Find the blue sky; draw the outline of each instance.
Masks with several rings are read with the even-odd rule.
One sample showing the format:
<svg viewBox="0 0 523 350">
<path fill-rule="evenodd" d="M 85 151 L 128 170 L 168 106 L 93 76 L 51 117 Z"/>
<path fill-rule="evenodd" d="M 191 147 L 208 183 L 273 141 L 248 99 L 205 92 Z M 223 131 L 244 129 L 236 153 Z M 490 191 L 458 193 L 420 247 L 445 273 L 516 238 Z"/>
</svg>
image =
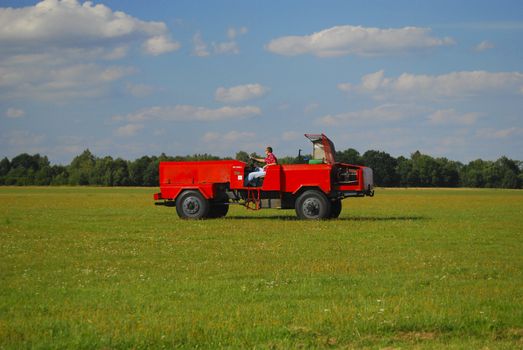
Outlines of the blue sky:
<svg viewBox="0 0 523 350">
<path fill-rule="evenodd" d="M 143 155 L 208 153 L 230 157 L 240 150 L 261 153 L 266 145 L 272 145 L 277 155 L 294 155 L 310 146 L 303 133 L 326 133 L 340 150 L 352 147 L 362 152 L 373 149 L 406 156 L 417 150 L 434 156 L 467 162 L 476 158 L 495 159 L 503 155 L 523 161 L 523 1 L 124 1 L 101 1 L 85 2 L 73 0 L 11 1 L 0 1 L 0 156 L 12 157 L 23 152 L 46 154 L 53 163 L 66 163 L 87 148 L 97 155 L 134 159 Z"/>
</svg>

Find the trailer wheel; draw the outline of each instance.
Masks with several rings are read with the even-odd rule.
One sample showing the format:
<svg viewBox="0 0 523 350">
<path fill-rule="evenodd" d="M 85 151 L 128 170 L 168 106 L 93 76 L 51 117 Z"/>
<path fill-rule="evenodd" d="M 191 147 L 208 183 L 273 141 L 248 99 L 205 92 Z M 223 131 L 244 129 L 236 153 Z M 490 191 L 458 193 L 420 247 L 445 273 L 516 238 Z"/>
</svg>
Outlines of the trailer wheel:
<svg viewBox="0 0 523 350">
<path fill-rule="evenodd" d="M 317 190 L 307 190 L 300 195 L 296 200 L 295 209 L 298 217 L 302 219 L 324 219 L 329 217 L 331 212 L 331 203 L 327 198 L 324 193 Z"/>
<path fill-rule="evenodd" d="M 223 204 L 211 204 L 210 209 L 208 215 L 209 218 L 219 218 L 223 217 L 227 215 L 229 209 L 229 205 Z"/>
<path fill-rule="evenodd" d="M 339 199 L 336 200 L 332 202 L 331 203 L 331 209 L 330 218 L 334 218 L 332 219 L 338 218 L 341 212 L 342 208 L 342 201 Z"/>
<path fill-rule="evenodd" d="M 201 219 L 207 217 L 209 210 L 209 204 L 208 200 L 203 197 L 199 191 L 190 190 L 182 193 L 176 200 L 176 207 L 177 213 L 180 218 L 187 219 Z"/>
</svg>

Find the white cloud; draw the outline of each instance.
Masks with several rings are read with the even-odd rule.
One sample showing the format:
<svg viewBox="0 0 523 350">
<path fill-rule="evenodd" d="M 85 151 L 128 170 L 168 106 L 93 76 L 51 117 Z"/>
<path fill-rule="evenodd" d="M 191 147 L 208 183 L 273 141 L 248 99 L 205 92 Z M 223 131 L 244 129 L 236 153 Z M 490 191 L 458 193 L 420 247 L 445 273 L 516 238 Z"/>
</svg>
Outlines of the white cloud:
<svg viewBox="0 0 523 350">
<path fill-rule="evenodd" d="M 428 116 L 429 123 L 437 125 L 438 124 L 453 124 L 470 125 L 475 124 L 479 116 L 479 113 L 472 112 L 470 113 L 460 113 L 453 109 L 447 109 L 443 110 L 439 110 L 432 113 Z"/>
<path fill-rule="evenodd" d="M 221 87 L 218 88 L 215 93 L 215 100 L 226 103 L 235 103 L 244 101 L 260 97 L 264 95 L 268 92 L 268 88 L 256 83 L 257 84 L 252 84 L 240 85 L 229 88 Z"/>
<path fill-rule="evenodd" d="M 301 138 L 304 135 L 301 133 L 299 133 L 295 131 L 286 131 L 282 133 L 282 136 L 281 136 L 284 141 L 293 141 Z"/>
<path fill-rule="evenodd" d="M 238 44 L 235 40 L 240 36 L 245 35 L 248 31 L 247 27 L 242 27 L 238 28 L 230 27 L 227 31 L 227 36 L 230 41 L 216 43 L 212 42 L 213 49 L 215 54 L 239 54 L 240 50 Z"/>
<path fill-rule="evenodd" d="M 327 115 L 320 117 L 315 121 L 319 124 L 333 126 L 358 122 L 365 122 L 371 125 L 378 125 L 377 123 L 397 122 L 403 120 L 419 116 L 427 112 L 425 108 L 411 105 L 406 105 L 386 104 L 370 109 L 348 112 L 332 115 Z"/>
<path fill-rule="evenodd" d="M 511 127 L 509 128 L 501 129 L 487 128 L 481 129 L 477 131 L 476 136 L 480 138 L 495 139 L 505 139 L 514 136 L 523 136 L 523 128 L 517 127 Z"/>
<path fill-rule="evenodd" d="M 44 0 L 33 6 L 18 8 L 0 8 L 0 94 L 0 99 L 13 98 L 50 99 L 64 102 L 71 98 L 100 96 L 108 91 L 111 83 L 131 73 L 132 69 L 115 65 L 107 67 L 107 62 L 124 58 L 133 46 L 141 44 L 147 54 L 156 55 L 177 49 L 179 44 L 170 40 L 167 27 L 163 22 L 143 21 L 119 11 L 115 11 L 102 4 L 93 4 L 90 0 L 82 3 L 76 0 Z"/>
<path fill-rule="evenodd" d="M 491 49 L 492 49 L 495 47 L 493 43 L 490 42 L 485 40 L 486 41 L 483 41 L 477 45 L 476 44 L 475 51 L 481 52 L 484 51 Z"/>
<path fill-rule="evenodd" d="M 126 67 L 107 67 L 109 68 L 104 68 L 99 74 L 99 80 L 104 81 L 113 81 L 117 80 L 134 72 L 134 69 Z"/>
<path fill-rule="evenodd" d="M 123 137 L 130 137 L 136 135 L 144 126 L 140 124 L 127 124 L 116 129 L 115 134 L 116 136 Z"/>
<path fill-rule="evenodd" d="M 76 0 L 44 0 L 33 6 L 18 8 L 0 8 L 0 23 L 4 24 L 0 28 L 0 44 L 24 52 L 30 51 L 37 52 L 36 48 L 43 48 L 48 46 L 65 48 L 107 45 L 111 47 L 116 43 L 119 48 L 121 43 L 144 38 L 164 43 L 169 31 L 163 22 L 143 21 L 128 15 L 120 11 L 113 11 L 108 7 L 102 4 L 94 4 L 90 1 L 81 3 Z M 153 49 L 150 54 L 158 54 Z"/>
<path fill-rule="evenodd" d="M 144 84 L 136 84 L 128 83 L 126 86 L 126 91 L 132 95 L 136 97 L 145 97 L 151 95 L 154 90 L 154 88 L 148 85 Z"/>
<path fill-rule="evenodd" d="M 208 50 L 207 44 L 203 40 L 200 32 L 198 32 L 194 34 L 193 39 L 193 47 L 194 45 L 193 54 L 196 56 L 201 57 L 205 57 L 210 55 L 210 53 Z"/>
<path fill-rule="evenodd" d="M 129 48 L 129 47 L 125 45 L 121 45 L 123 46 L 116 47 L 111 50 L 103 56 L 104 59 L 111 60 L 118 60 L 123 58 L 127 55 Z"/>
<path fill-rule="evenodd" d="M 371 94 L 376 98 L 382 98 L 389 95 L 393 95 L 398 97 L 415 98 L 426 97 L 424 98 L 435 99 L 443 97 L 454 98 L 459 98 L 475 96 L 483 94 L 518 93 L 523 85 L 523 73 L 517 72 L 499 72 L 493 73 L 485 71 L 463 71 L 434 76 L 428 75 L 417 75 L 405 73 L 396 78 L 386 78 L 383 70 L 362 76 L 360 85 L 353 85 L 349 83 L 338 84 L 338 88 L 343 91 L 350 92 L 352 91 Z"/>
<path fill-rule="evenodd" d="M 220 153 L 228 155 L 233 155 L 240 150 L 253 150 L 264 149 L 265 145 L 261 144 L 256 133 L 252 131 L 243 131 L 231 130 L 229 131 L 221 132 L 213 131 L 207 132 L 202 135 L 199 140 L 201 145 L 198 152 L 202 152 L 215 154 Z"/>
<path fill-rule="evenodd" d="M 319 105 L 321 104 L 315 102 L 308 104 L 304 109 L 304 113 L 310 113 L 314 111 L 321 106 Z"/>
<path fill-rule="evenodd" d="M 205 142 L 209 143 L 213 143 L 219 141 L 229 143 L 237 143 L 238 141 L 251 140 L 255 138 L 256 134 L 253 132 L 249 132 L 241 131 L 243 132 L 235 131 L 229 131 L 231 132 L 223 133 L 209 132 L 205 133 L 202 138 Z"/>
<path fill-rule="evenodd" d="M 110 84 L 134 73 L 134 69 L 129 67 L 117 66 L 112 66 L 106 67 L 91 63 L 53 67 L 31 66 L 17 66 L 16 69 L 5 69 L 0 66 L 0 86 L 1 98 L 17 98 L 26 97 L 43 100 L 52 100 L 62 102 L 66 102 L 70 99 L 78 97 L 96 97 L 105 93 L 110 86 Z"/>
<path fill-rule="evenodd" d="M 241 35 L 245 35 L 248 31 L 247 27 L 242 27 L 238 28 L 230 27 L 227 32 L 227 37 L 228 35 L 229 40 L 233 40 L 237 37 Z"/>
<path fill-rule="evenodd" d="M 23 117 L 25 115 L 25 111 L 21 109 L 11 107 L 6 110 L 5 114 L 8 118 L 12 118 L 14 119 Z"/>
<path fill-rule="evenodd" d="M 79 145 L 70 145 L 68 146 L 60 146 L 55 148 L 53 153 L 55 154 L 59 154 L 78 155 L 82 153 L 82 151 L 86 149 L 87 148 Z"/>
<path fill-rule="evenodd" d="M 175 105 L 177 106 L 155 107 L 151 107 L 123 116 L 114 116 L 112 119 L 116 121 L 126 120 L 134 122 L 152 120 L 179 121 L 204 121 L 204 122 L 225 120 L 230 119 L 242 119 L 251 117 L 262 114 L 260 107 L 250 106 L 235 107 L 225 106 L 220 108 L 214 109 L 189 105 Z"/>
<path fill-rule="evenodd" d="M 273 40 L 266 45 L 266 49 L 274 53 L 287 56 L 292 56 L 304 54 L 311 54 L 320 57 L 327 57 L 349 55 L 382 55 L 413 50 L 455 44 L 451 38 L 437 38 L 430 36 L 430 28 L 408 27 L 393 29 L 367 28 L 360 26 L 345 25 L 332 27 L 310 35 L 281 37 Z"/>
<path fill-rule="evenodd" d="M 152 55 L 157 56 L 165 53 L 174 51 L 180 48 L 180 43 L 174 42 L 166 36 L 162 35 L 160 36 L 155 36 L 147 40 L 143 45 L 145 52 Z"/>
<path fill-rule="evenodd" d="M 235 41 L 228 41 L 230 42 L 212 43 L 214 53 L 219 54 L 238 54 L 240 51 L 238 45 Z"/>
<path fill-rule="evenodd" d="M 43 134 L 36 134 L 30 131 L 24 130 L 13 130 L 6 133 L 0 135 L 0 144 L 5 144 L 6 148 L 11 151 L 10 153 L 16 152 L 19 153 L 25 152 L 38 153 L 38 147 L 46 140 L 46 136 Z"/>
<path fill-rule="evenodd" d="M 239 36 L 244 35 L 249 31 L 246 27 L 242 27 L 238 28 L 230 27 L 227 31 L 227 36 L 229 40 L 222 42 L 212 42 L 211 45 L 213 54 L 236 54 L 240 53 L 240 49 L 236 40 Z M 204 41 L 200 32 L 198 32 L 193 35 L 193 55 L 200 57 L 206 57 L 212 54 L 211 53 L 206 42 Z"/>
<path fill-rule="evenodd" d="M 337 87 L 340 91 L 347 92 L 351 91 L 352 87 L 353 87 L 352 84 L 348 83 L 341 83 L 337 84 Z"/>
</svg>

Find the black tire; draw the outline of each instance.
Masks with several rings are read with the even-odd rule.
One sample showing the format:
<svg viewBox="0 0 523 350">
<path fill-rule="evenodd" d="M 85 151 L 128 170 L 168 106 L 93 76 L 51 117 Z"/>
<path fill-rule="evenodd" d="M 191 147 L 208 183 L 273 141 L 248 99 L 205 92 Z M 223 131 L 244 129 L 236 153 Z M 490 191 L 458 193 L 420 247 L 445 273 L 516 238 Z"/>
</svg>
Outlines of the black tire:
<svg viewBox="0 0 523 350">
<path fill-rule="evenodd" d="M 207 217 L 209 210 L 210 206 L 208 200 L 203 197 L 199 191 L 192 190 L 186 191 L 179 195 L 176 201 L 176 210 L 179 217 L 183 219 L 201 219 Z"/>
<path fill-rule="evenodd" d="M 332 202 L 331 203 L 331 209 L 330 218 L 334 218 L 332 219 L 338 218 L 341 212 L 342 208 L 342 201 L 339 199 L 336 200 Z"/>
<path fill-rule="evenodd" d="M 223 204 L 211 204 L 210 209 L 208 215 L 209 218 L 219 218 L 223 217 L 227 215 L 229 209 L 229 205 Z"/>
<path fill-rule="evenodd" d="M 316 190 L 307 190 L 300 195 L 297 199 L 295 204 L 295 208 L 297 216 L 301 219 L 313 220 L 329 218 L 331 211 L 331 204 L 330 202 L 323 192 Z"/>
</svg>

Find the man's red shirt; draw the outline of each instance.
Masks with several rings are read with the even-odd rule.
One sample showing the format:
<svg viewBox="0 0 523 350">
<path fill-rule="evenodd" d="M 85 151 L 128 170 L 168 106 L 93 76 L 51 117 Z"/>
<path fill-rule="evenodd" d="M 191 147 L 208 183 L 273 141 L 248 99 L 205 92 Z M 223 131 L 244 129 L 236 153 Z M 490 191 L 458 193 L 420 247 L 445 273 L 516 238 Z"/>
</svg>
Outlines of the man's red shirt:
<svg viewBox="0 0 523 350">
<path fill-rule="evenodd" d="M 264 161 L 266 165 L 275 164 L 277 163 L 277 159 L 274 155 L 273 153 L 268 153 L 267 156 Z"/>
</svg>

